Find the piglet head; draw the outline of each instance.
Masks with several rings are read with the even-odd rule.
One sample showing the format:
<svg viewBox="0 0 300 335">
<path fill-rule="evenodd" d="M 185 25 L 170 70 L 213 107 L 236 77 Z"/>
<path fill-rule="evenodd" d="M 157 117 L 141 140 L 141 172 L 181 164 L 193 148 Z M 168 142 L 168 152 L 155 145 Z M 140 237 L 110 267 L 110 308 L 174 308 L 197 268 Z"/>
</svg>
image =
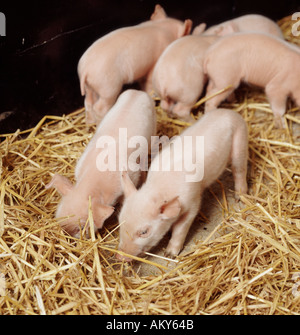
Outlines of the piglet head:
<svg viewBox="0 0 300 335">
<path fill-rule="evenodd" d="M 120 237 L 119 250 L 130 255 L 137 256 L 149 250 L 156 245 L 161 240 L 172 225 L 179 217 L 181 210 L 181 206 L 178 195 L 171 199 L 164 199 L 158 195 L 156 198 L 149 198 L 143 191 L 143 189 L 137 190 L 126 172 L 123 172 L 121 177 L 125 200 L 119 217 L 120 229 Z M 118 253 L 117 258 L 121 260 L 130 261 L 130 257 Z"/>
<path fill-rule="evenodd" d="M 75 187 L 68 178 L 57 174 L 55 174 L 49 184 L 46 185 L 46 189 L 53 187 L 63 196 L 58 206 L 56 213 L 56 217 L 59 218 L 64 217 L 65 219 L 60 223 L 63 229 L 73 236 L 79 237 L 80 231 L 80 227 L 83 228 L 87 222 L 89 214 L 89 199 L 84 197 L 80 189 Z M 98 229 L 102 228 L 104 221 L 114 213 L 114 207 L 102 204 L 100 198 L 92 197 L 91 201 L 94 224 L 95 228 Z"/>
</svg>

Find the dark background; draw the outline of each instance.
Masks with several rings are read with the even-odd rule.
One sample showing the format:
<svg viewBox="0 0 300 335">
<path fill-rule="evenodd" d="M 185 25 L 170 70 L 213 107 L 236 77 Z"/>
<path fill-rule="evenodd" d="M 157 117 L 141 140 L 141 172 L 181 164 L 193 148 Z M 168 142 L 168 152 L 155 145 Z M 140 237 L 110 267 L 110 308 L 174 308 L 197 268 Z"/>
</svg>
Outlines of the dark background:
<svg viewBox="0 0 300 335">
<path fill-rule="evenodd" d="M 181 1 L 167 0 L 122 0 L 118 1 L 112 0 L 43 0 L 37 1 L 29 0 L 17 1 L 0 0 L 0 11 L 6 15 L 6 37 L 0 37 L 0 119 L 4 112 L 12 112 L 9 116 L 0 122 L 0 134 L 14 131 L 19 128 L 23 130 L 33 126 L 46 114 L 60 115 L 69 113 L 83 106 L 83 98 L 80 94 L 79 83 L 77 75 L 77 64 L 80 57 L 90 44 L 98 38 L 111 31 L 120 27 L 137 24 L 150 18 L 156 3 L 160 3 L 169 16 L 183 20 L 189 18 L 193 20 L 194 26 L 202 22 L 212 25 L 231 18 L 245 14 L 254 13 L 262 14 L 271 18 L 277 20 L 300 10 L 299 0 L 291 0 L 278 2 L 262 0 L 230 0 L 226 1 L 216 0 L 185 0 Z"/>
</svg>

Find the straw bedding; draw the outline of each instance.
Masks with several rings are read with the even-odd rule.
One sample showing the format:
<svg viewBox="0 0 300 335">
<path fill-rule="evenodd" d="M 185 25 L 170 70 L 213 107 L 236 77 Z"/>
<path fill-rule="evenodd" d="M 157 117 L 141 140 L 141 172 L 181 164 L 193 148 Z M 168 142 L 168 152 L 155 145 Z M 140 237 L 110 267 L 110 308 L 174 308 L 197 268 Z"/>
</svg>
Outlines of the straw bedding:
<svg viewBox="0 0 300 335">
<path fill-rule="evenodd" d="M 176 260 L 160 260 L 154 257 L 141 259 L 133 265 L 119 262 L 114 257 L 118 242 L 118 228 L 116 218 L 112 218 L 100 232 L 91 232 L 91 238 L 75 239 L 64 233 L 54 215 L 60 197 L 55 190 L 46 190 L 45 186 L 55 172 L 73 178 L 76 161 L 93 135 L 94 127 L 88 128 L 84 122 L 84 111 L 80 110 L 64 117 L 45 117 L 33 130 L 2 136 L 0 168 L 1 177 L 0 200 L 0 314 L 190 314 L 300 314 L 300 308 L 300 193 L 300 131 L 299 110 L 291 104 L 286 119 L 288 128 L 284 130 L 274 129 L 270 107 L 263 92 L 252 88 L 243 87 L 238 90 L 235 102 L 224 106 L 234 109 L 245 118 L 249 131 L 249 195 L 242 196 L 240 202 L 232 205 L 228 200 L 230 190 L 220 181 L 216 185 L 221 191 L 216 199 L 223 216 L 212 233 L 203 240 L 196 240 L 190 249 L 182 253 Z M 182 122 L 168 119 L 161 109 L 157 108 L 159 133 L 171 136 L 180 133 L 187 125 Z M 300 43 L 291 33 L 291 27 L 294 22 L 286 18 L 279 22 L 287 39 Z M 146 266 L 155 270 L 155 275 L 140 275 L 140 266 Z M 200 213 L 194 224 L 205 221 L 205 215 Z M 198 113 L 200 118 L 203 106 L 199 106 Z"/>
</svg>

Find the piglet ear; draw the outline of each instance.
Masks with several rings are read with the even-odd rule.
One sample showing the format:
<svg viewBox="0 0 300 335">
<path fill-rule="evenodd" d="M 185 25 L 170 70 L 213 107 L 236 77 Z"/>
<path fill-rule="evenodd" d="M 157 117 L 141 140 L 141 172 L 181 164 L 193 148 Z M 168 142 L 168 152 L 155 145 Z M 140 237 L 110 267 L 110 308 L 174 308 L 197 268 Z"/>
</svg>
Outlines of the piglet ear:
<svg viewBox="0 0 300 335">
<path fill-rule="evenodd" d="M 192 35 L 199 35 L 203 33 L 205 31 L 206 27 L 206 23 L 202 23 L 200 24 L 194 28 Z"/>
<path fill-rule="evenodd" d="M 178 38 L 185 36 L 190 34 L 192 27 L 193 24 L 192 20 L 188 19 L 186 20 L 185 20 L 183 25 L 179 32 Z"/>
<path fill-rule="evenodd" d="M 159 215 L 162 219 L 166 220 L 169 219 L 173 219 L 179 216 L 181 210 L 181 206 L 178 196 L 169 201 L 166 201 L 160 206 L 159 211 Z"/>
<path fill-rule="evenodd" d="M 96 202 L 94 203 L 93 204 L 93 213 L 94 223 L 96 227 L 96 228 L 101 229 L 104 223 L 114 212 L 114 207 L 107 205 L 102 204 L 97 202 Z"/>
<path fill-rule="evenodd" d="M 137 191 L 136 187 L 135 186 L 131 180 L 129 176 L 127 171 L 122 171 L 121 174 L 121 184 L 123 192 L 125 196 L 126 199 L 128 197 Z"/>
<path fill-rule="evenodd" d="M 237 28 L 234 23 L 231 22 L 220 26 L 216 31 L 216 35 L 221 36 L 231 35 L 232 34 L 238 31 Z"/>
<path fill-rule="evenodd" d="M 56 188 L 60 194 L 64 196 L 66 195 L 72 190 L 73 186 L 73 185 L 69 179 L 63 176 L 56 174 L 55 174 L 49 184 L 46 185 L 45 188 L 48 189 L 52 187 Z"/>
<path fill-rule="evenodd" d="M 165 19 L 167 17 L 166 13 L 162 7 L 158 4 L 155 7 L 155 9 L 150 19 L 153 20 L 158 20 Z"/>
</svg>

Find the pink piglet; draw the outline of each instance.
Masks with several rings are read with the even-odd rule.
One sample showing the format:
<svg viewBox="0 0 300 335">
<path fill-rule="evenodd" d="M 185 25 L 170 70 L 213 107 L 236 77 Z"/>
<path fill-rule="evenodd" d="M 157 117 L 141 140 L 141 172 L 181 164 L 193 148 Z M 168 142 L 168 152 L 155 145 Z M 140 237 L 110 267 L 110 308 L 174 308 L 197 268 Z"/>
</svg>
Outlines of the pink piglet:
<svg viewBox="0 0 300 335">
<path fill-rule="evenodd" d="M 124 203 L 119 216 L 120 230 L 119 250 L 129 255 L 117 254 L 118 259 L 132 260 L 130 255 L 137 256 L 149 250 L 156 245 L 171 228 L 172 234 L 166 250 L 167 255 L 176 256 L 183 247 L 186 236 L 192 223 L 200 208 L 203 191 L 220 176 L 230 161 L 235 183 L 235 189 L 238 194 L 247 192 L 247 184 L 246 180 L 248 149 L 248 136 L 246 123 L 240 115 L 233 111 L 224 109 L 217 109 L 207 114 L 164 147 L 160 153 L 155 157 L 151 164 L 146 181 L 141 188 L 137 190 L 129 175 L 124 172 L 121 179 L 125 196 Z"/>
<path fill-rule="evenodd" d="M 56 174 L 45 188 L 55 187 L 62 196 L 56 214 L 57 218 L 64 218 L 61 222 L 62 228 L 72 235 L 78 237 L 81 229 L 87 222 L 89 211 L 89 199 L 90 197 L 95 228 L 98 229 L 102 227 L 105 220 L 113 214 L 115 204 L 122 198 L 123 192 L 121 185 L 120 172 L 126 169 L 135 186 L 141 181 L 142 171 L 145 171 L 145 166 L 148 155 L 150 141 L 156 130 L 156 116 L 153 101 L 147 93 L 134 90 L 128 90 L 121 94 L 116 103 L 110 110 L 98 127 L 95 134 L 77 163 L 75 174 L 76 181 L 75 186 L 68 178 Z M 137 155 L 134 145 L 123 145 L 127 140 L 135 137 L 143 139 L 139 148 L 139 155 Z M 141 159 L 137 165 L 137 158 Z"/>
<path fill-rule="evenodd" d="M 207 50 L 204 61 L 204 72 L 209 76 L 209 83 L 207 89 L 207 97 L 231 85 L 230 89 L 214 97 L 206 102 L 205 108 L 205 112 L 215 109 L 224 100 L 243 82 L 260 87 L 264 88 L 274 114 L 275 122 L 275 127 L 282 128 L 284 125 L 284 116 L 286 109 L 286 102 L 288 97 L 292 98 L 299 107 L 300 105 L 300 48 L 297 46 L 270 35 L 253 33 L 239 33 L 227 36 L 220 39 Z"/>
<path fill-rule="evenodd" d="M 176 39 L 190 33 L 192 25 L 192 20 L 183 21 L 167 17 L 166 13 L 160 5 L 156 5 L 155 10 L 150 20 L 134 26 L 117 29 L 99 39 L 90 46 L 81 57 L 78 66 L 78 70 L 81 92 L 85 97 L 86 120 L 89 124 L 96 121 L 97 125 L 107 112 L 115 102 L 122 89 L 123 85 L 131 83 L 135 81 L 140 81 L 143 85 L 143 89 L 150 94 L 152 81 L 151 80 L 153 68 L 157 60 L 165 48 Z"/>
</svg>

